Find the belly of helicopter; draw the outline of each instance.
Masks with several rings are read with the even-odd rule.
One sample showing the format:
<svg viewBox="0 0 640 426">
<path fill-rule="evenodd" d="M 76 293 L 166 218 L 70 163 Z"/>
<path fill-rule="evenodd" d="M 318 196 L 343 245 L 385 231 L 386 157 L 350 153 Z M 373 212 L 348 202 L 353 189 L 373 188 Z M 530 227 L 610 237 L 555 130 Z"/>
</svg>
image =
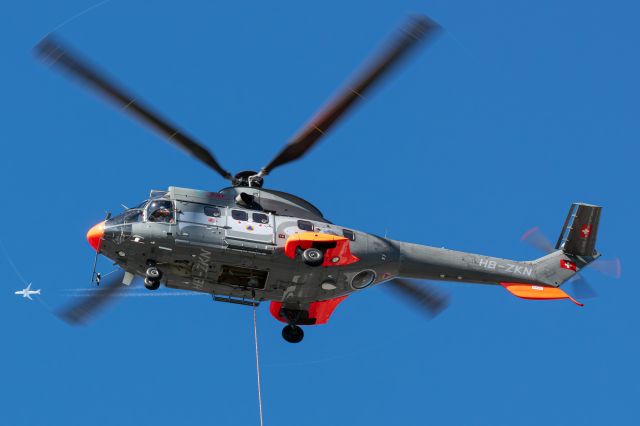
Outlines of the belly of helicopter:
<svg viewBox="0 0 640 426">
<path fill-rule="evenodd" d="M 105 241 L 103 248 L 103 254 L 112 259 L 123 269 L 140 277 L 144 277 L 147 263 L 151 258 L 162 272 L 164 285 L 171 288 L 208 293 L 217 296 L 249 300 L 271 300 L 282 301 L 288 298 L 298 301 L 309 301 L 327 299 L 340 296 L 348 292 L 347 278 L 340 268 L 309 267 L 297 260 L 293 260 L 285 256 L 283 250 L 275 245 L 245 242 L 219 246 L 200 244 L 191 241 L 187 244 L 162 238 L 151 239 L 132 235 Z M 321 285 L 325 282 L 336 283 L 324 291 Z"/>
<path fill-rule="evenodd" d="M 168 263 L 163 270 L 168 287 L 209 293 L 215 296 L 249 300 L 272 300 L 281 301 L 290 298 L 300 301 L 310 301 L 336 297 L 345 293 L 338 285 L 344 278 L 338 269 L 318 268 L 309 267 L 299 262 L 290 259 L 274 246 L 270 252 L 258 252 L 254 250 L 241 250 L 227 247 L 223 248 L 199 247 L 188 247 L 190 261 Z M 327 290 L 322 289 L 322 282 L 331 282 L 337 284 Z"/>
</svg>

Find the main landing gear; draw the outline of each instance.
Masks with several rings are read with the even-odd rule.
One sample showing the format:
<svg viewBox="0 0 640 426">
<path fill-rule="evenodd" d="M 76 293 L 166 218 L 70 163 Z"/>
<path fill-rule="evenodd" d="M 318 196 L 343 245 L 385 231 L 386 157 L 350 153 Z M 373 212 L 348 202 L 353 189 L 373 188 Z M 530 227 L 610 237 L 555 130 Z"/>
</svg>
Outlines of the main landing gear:
<svg viewBox="0 0 640 426">
<path fill-rule="evenodd" d="M 298 343 L 302 341 L 304 337 L 304 330 L 297 324 L 310 325 L 315 324 L 315 320 L 309 320 L 308 315 L 308 311 L 304 310 L 281 308 L 280 315 L 288 324 L 282 330 L 282 336 L 284 340 L 290 343 Z"/>
<path fill-rule="evenodd" d="M 146 271 L 144 282 L 145 287 L 149 290 L 157 290 L 160 286 L 160 281 L 162 277 L 162 272 L 155 266 L 150 266 Z"/>
<path fill-rule="evenodd" d="M 298 343 L 302 341 L 304 337 L 304 333 L 302 328 L 294 324 L 289 324 L 282 329 L 282 336 L 287 342 L 292 343 Z"/>
</svg>

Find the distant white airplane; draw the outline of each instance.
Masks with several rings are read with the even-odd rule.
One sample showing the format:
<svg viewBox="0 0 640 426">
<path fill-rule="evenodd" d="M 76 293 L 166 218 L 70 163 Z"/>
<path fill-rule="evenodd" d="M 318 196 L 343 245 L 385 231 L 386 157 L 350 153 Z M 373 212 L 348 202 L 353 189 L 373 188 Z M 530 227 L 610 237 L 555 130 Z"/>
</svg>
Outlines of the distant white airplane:
<svg viewBox="0 0 640 426">
<path fill-rule="evenodd" d="M 29 300 L 33 300 L 31 296 L 32 295 L 40 295 L 41 290 L 40 289 L 36 290 L 31 290 L 31 283 L 29 283 L 29 284 L 25 289 L 18 291 L 15 292 L 16 295 L 21 295 L 25 298 L 28 298 Z"/>
</svg>

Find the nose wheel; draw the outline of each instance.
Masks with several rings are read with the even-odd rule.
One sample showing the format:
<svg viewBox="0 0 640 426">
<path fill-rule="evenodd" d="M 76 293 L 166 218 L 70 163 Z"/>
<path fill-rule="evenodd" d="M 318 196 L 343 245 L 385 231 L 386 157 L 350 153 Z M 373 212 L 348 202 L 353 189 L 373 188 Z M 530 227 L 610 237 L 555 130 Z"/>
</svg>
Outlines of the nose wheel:
<svg viewBox="0 0 640 426">
<path fill-rule="evenodd" d="M 160 286 L 160 281 L 162 277 L 162 273 L 156 266 L 150 266 L 146 271 L 144 282 L 145 287 L 149 290 L 157 290 Z"/>
<path fill-rule="evenodd" d="M 304 337 L 304 333 L 301 327 L 294 324 L 286 325 L 282 330 L 282 336 L 287 342 L 292 343 L 298 343 L 302 341 Z"/>
</svg>

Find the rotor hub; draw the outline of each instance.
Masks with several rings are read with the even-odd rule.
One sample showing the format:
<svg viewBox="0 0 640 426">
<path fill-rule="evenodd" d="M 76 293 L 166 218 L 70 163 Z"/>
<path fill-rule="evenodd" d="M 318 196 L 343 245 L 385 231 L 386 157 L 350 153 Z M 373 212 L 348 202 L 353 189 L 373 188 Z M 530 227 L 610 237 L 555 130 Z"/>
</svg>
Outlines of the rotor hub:
<svg viewBox="0 0 640 426">
<path fill-rule="evenodd" d="M 263 178 L 259 176 L 258 172 L 250 170 L 238 172 L 234 177 L 233 186 L 236 187 L 254 187 L 261 188 L 263 184 Z"/>
</svg>

